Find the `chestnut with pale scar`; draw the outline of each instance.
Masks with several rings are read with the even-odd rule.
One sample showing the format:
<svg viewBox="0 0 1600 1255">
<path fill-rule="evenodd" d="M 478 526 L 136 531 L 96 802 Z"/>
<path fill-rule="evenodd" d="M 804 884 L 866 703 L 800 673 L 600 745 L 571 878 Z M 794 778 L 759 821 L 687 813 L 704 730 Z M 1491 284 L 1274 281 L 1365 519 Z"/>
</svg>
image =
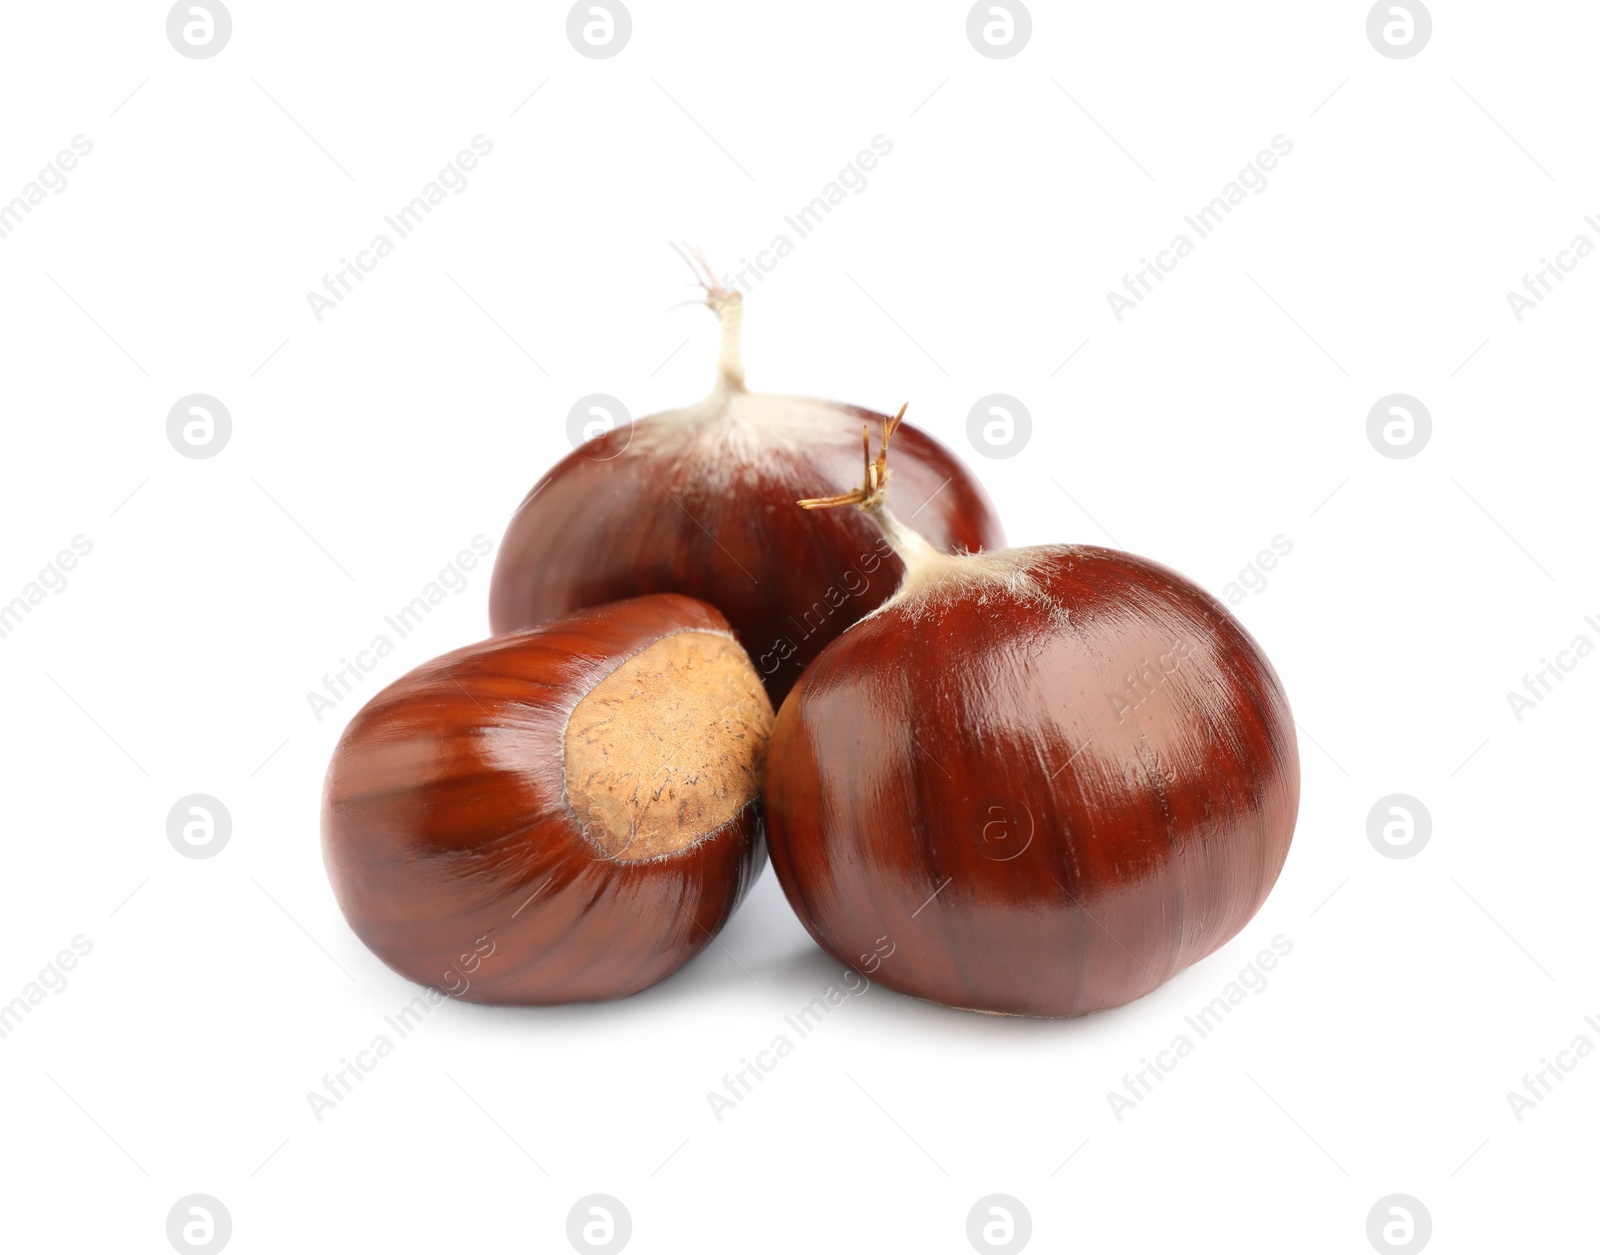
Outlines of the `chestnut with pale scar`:
<svg viewBox="0 0 1600 1255">
<path fill-rule="evenodd" d="M 702 632 L 682 632 L 662 638 L 625 662 L 577 702 L 563 736 L 567 795 L 587 834 L 613 858 L 624 861 L 651 858 L 685 848 L 727 823 L 759 793 L 773 711 L 745 653 L 731 637 Z"/>
<path fill-rule="evenodd" d="M 335 894 L 354 931 L 385 962 L 410 979 L 438 987 L 484 936 L 494 939 L 493 961 L 476 964 L 466 1001 L 547 1005 L 630 995 L 671 974 L 712 941 L 766 861 L 759 794 L 773 712 L 760 678 L 718 610 L 689 598 L 665 593 L 616 603 L 461 649 L 421 666 L 374 697 L 352 720 L 334 753 L 325 789 L 322 847 Z"/>
</svg>

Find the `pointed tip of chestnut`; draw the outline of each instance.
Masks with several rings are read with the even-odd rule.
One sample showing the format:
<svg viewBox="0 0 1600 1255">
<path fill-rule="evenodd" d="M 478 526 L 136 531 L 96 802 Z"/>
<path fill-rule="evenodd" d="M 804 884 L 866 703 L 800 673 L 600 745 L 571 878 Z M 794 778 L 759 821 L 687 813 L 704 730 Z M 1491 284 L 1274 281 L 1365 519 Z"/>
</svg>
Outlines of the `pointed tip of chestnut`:
<svg viewBox="0 0 1600 1255">
<path fill-rule="evenodd" d="M 730 916 L 765 860 L 758 790 L 774 713 L 758 676 L 715 608 L 669 593 L 601 606 L 534 629 L 468 646 L 419 667 L 374 697 L 347 726 L 329 767 L 323 809 L 323 852 L 337 899 L 352 927 L 373 952 L 403 975 L 466 1000 L 527 1005 L 602 1000 L 635 993 L 675 971 L 706 946 Z"/>
</svg>

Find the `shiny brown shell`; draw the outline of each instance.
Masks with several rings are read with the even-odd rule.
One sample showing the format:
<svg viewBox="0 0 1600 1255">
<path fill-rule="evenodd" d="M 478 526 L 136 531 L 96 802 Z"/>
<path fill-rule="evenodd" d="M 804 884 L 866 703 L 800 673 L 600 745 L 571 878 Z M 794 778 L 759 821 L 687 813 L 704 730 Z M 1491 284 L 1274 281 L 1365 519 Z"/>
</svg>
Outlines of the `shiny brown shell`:
<svg viewBox="0 0 1600 1255">
<path fill-rule="evenodd" d="M 749 799 L 724 823 L 681 849 L 646 858 L 615 858 L 585 830 L 567 793 L 563 738 L 574 707 L 629 659 L 676 633 L 707 633 L 734 650 L 726 621 L 713 607 L 681 596 L 659 595 L 598 607 L 534 629 L 478 643 L 425 664 L 380 692 L 350 721 L 335 751 L 325 785 L 322 832 L 325 862 L 337 899 L 352 928 L 374 953 L 402 975 L 471 1002 L 545 1004 L 611 999 L 634 993 L 671 974 L 707 946 L 730 917 L 765 861 L 759 806 L 759 763 L 750 776 Z M 750 690 L 770 721 L 770 709 L 758 679 L 740 654 Z"/>
<path fill-rule="evenodd" d="M 490 594 L 491 629 L 498 633 L 534 625 L 583 607 L 650 592 L 678 592 L 710 602 L 723 612 L 779 704 L 804 668 L 832 639 L 894 593 L 904 568 L 871 521 L 857 511 L 805 512 L 795 509 L 797 498 L 836 492 L 860 477 L 863 423 L 877 431 L 885 416 L 857 407 L 796 400 L 812 415 L 806 430 L 765 434 L 756 423 L 741 432 L 707 422 L 690 431 L 672 429 L 673 415 L 660 416 L 603 434 L 569 455 L 529 492 L 508 526 L 495 565 Z M 888 496 L 895 510 L 936 548 L 951 553 L 1003 546 L 1003 529 L 983 489 L 953 454 L 931 436 L 905 425 L 897 436 L 895 477 Z"/>
<path fill-rule="evenodd" d="M 1071 1016 L 1117 1006 L 1147 993 L 1233 937 L 1257 912 L 1285 862 L 1298 810 L 1299 768 L 1294 725 L 1281 683 L 1260 648 L 1221 604 L 1178 574 L 1145 559 L 1101 548 L 1060 546 L 996 554 L 981 578 L 937 578 L 854 626 L 817 657 L 780 710 L 771 745 L 765 794 L 771 858 L 785 894 L 814 938 L 836 958 L 894 989 L 959 1008 L 1037 1016 Z"/>
</svg>

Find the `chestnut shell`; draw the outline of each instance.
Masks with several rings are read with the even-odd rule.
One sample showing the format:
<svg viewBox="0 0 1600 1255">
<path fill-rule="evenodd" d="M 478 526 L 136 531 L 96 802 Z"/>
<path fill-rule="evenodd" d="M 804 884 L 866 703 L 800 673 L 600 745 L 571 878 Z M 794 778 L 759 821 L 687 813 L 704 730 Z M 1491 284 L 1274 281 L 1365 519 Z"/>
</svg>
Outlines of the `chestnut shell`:
<svg viewBox="0 0 1600 1255">
<path fill-rule="evenodd" d="M 612 999 L 638 992 L 680 968 L 704 948 L 728 920 L 766 861 L 758 797 L 753 797 L 732 819 L 687 848 L 646 860 L 611 859 L 588 837 L 565 797 L 562 733 L 575 704 L 626 659 L 669 634 L 690 629 L 728 635 L 727 621 L 712 607 L 685 597 L 662 594 L 604 606 L 535 629 L 474 644 L 420 666 L 376 695 L 345 728 L 327 773 L 322 816 L 323 853 L 335 894 L 351 927 L 378 957 L 407 978 L 469 1001 L 534 1005 Z"/>
<path fill-rule="evenodd" d="M 490 592 L 490 628 L 497 633 L 524 628 L 591 605 L 652 592 L 678 592 L 710 602 L 723 611 L 778 706 L 808 663 L 838 634 L 889 597 L 899 585 L 904 568 L 869 518 L 854 510 L 802 511 L 794 507 L 799 498 L 835 494 L 860 479 L 863 423 L 879 431 L 885 416 L 859 407 L 799 399 L 794 403 L 809 407 L 810 431 L 765 434 L 756 422 L 737 432 L 706 422 L 680 434 L 667 428 L 674 415 L 657 416 L 599 435 L 565 458 L 527 495 L 509 524 L 497 556 Z M 998 548 L 1005 543 L 1001 524 L 980 484 L 944 444 L 907 424 L 897 433 L 895 473 L 887 496 L 892 507 L 933 546 L 948 553 Z"/>
<path fill-rule="evenodd" d="M 1286 860 L 1298 806 L 1299 768 L 1294 725 L 1281 683 L 1258 645 L 1220 603 L 1178 574 L 1145 559 L 1101 548 L 1059 546 L 995 556 L 1032 558 L 1033 592 L 1000 582 L 963 580 L 897 599 L 841 636 L 811 665 L 779 712 L 770 747 L 765 799 L 771 860 L 788 899 L 813 937 L 835 958 L 902 992 L 960 1008 L 1038 1016 L 1073 1016 L 1137 999 L 1232 938 L 1260 908 Z"/>
</svg>

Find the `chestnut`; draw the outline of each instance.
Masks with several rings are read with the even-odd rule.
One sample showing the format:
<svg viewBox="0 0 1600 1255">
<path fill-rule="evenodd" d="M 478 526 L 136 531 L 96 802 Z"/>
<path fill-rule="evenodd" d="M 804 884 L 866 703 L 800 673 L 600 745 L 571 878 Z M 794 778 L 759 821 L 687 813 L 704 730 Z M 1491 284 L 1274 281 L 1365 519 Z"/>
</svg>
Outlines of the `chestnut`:
<svg viewBox="0 0 1600 1255">
<path fill-rule="evenodd" d="M 1257 912 L 1285 863 L 1298 809 L 1299 769 L 1294 726 L 1283 687 L 1260 647 L 1220 603 L 1176 572 L 1131 554 L 1090 546 L 1052 545 L 957 557 L 941 554 L 899 523 L 885 504 L 886 456 L 882 448 L 860 491 L 802 505 L 858 505 L 884 528 L 908 570 L 899 592 L 824 649 L 783 703 L 774 728 L 764 789 L 771 860 L 785 894 L 815 940 L 837 959 L 896 990 L 958 1008 L 1033 1016 L 1072 1016 L 1116 1006 L 1140 997 L 1232 938 Z"/>
<path fill-rule="evenodd" d="M 583 607 L 649 592 L 679 592 L 708 601 L 724 612 L 778 704 L 801 672 L 830 640 L 893 593 L 902 575 L 902 563 L 867 519 L 852 513 L 807 516 L 793 507 L 797 492 L 834 492 L 853 483 L 859 425 L 884 417 L 860 407 L 801 397 L 765 395 L 746 390 L 740 356 L 741 295 L 721 288 L 707 275 L 707 302 L 721 319 L 722 341 L 716 384 L 703 401 L 600 434 L 566 457 L 533 487 L 514 514 L 499 548 L 490 588 L 490 626 L 496 633 L 525 628 Z M 956 457 L 934 438 L 907 426 L 901 433 L 892 503 L 936 549 L 959 552 L 1004 545 L 1003 531 L 984 491 Z"/>
<path fill-rule="evenodd" d="M 477 643 L 422 665 L 380 692 L 355 715 L 338 742 L 326 779 L 322 819 L 323 855 L 337 900 L 353 930 L 378 957 L 407 978 L 473 1002 L 534 1005 L 612 999 L 640 991 L 683 966 L 723 928 L 764 863 L 759 787 L 774 712 L 758 676 L 718 610 L 685 596 L 661 594 L 600 606 L 534 629 Z"/>
</svg>

